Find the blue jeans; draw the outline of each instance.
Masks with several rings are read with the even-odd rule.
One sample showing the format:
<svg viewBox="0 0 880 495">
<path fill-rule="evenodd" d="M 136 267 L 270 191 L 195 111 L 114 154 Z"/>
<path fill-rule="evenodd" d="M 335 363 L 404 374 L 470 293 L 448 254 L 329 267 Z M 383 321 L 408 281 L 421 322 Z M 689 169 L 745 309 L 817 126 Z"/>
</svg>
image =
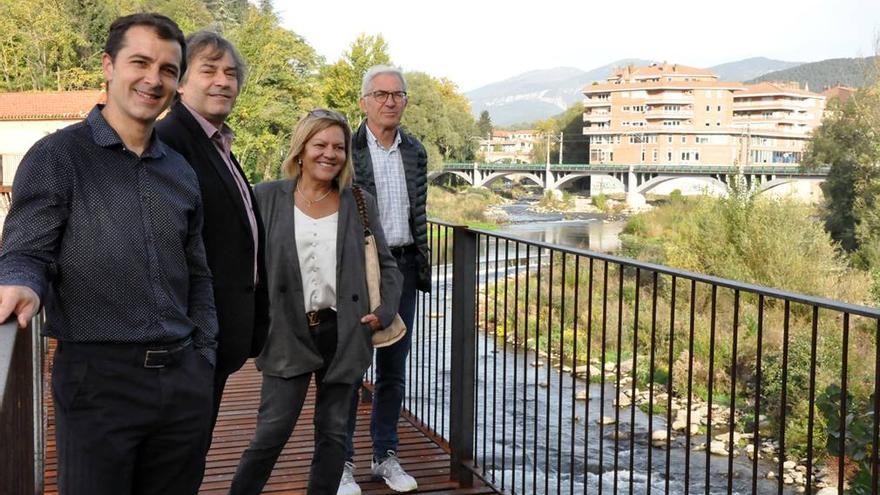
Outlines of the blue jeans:
<svg viewBox="0 0 880 495">
<path fill-rule="evenodd" d="M 413 325 L 417 299 L 418 265 L 416 253 L 407 251 L 397 258 L 398 267 L 404 278 L 398 311 L 407 328 L 407 333 L 401 340 L 391 346 L 376 349 L 375 370 L 375 385 L 372 403 L 371 432 L 374 459 L 380 460 L 387 456 L 387 451 L 397 451 L 399 441 L 397 430 L 397 426 L 405 392 L 406 361 L 410 350 L 414 329 Z M 353 397 L 349 415 L 346 459 L 351 461 L 354 455 L 353 438 L 356 424 L 358 392 L 362 384 L 358 383 Z"/>
</svg>

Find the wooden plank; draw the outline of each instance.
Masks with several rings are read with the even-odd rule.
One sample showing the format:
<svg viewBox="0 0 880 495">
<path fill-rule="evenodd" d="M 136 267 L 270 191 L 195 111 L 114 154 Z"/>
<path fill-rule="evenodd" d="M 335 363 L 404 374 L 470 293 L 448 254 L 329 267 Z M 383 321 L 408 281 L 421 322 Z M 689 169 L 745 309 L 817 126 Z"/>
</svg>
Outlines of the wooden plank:
<svg viewBox="0 0 880 495">
<path fill-rule="evenodd" d="M 223 495 L 227 493 L 238 462 L 254 433 L 259 402 L 261 376 L 250 359 L 241 370 L 230 377 L 223 398 L 211 449 L 208 455 L 205 475 L 199 494 L 204 495 Z M 400 442 L 399 453 L 402 466 L 420 483 L 418 493 L 442 495 L 475 495 L 495 493 L 494 489 L 478 482 L 473 488 L 460 489 L 450 476 L 450 457 L 446 450 L 430 435 L 417 426 L 418 419 L 404 413 L 398 425 Z M 263 493 L 277 495 L 305 494 L 313 449 L 314 393 L 311 389 L 296 428 L 281 454 Z M 370 405 L 361 403 L 358 408 L 358 426 L 354 436 L 355 450 L 356 478 L 365 495 L 390 495 L 394 493 L 381 482 L 372 480 L 370 472 L 371 444 L 369 432 Z M 51 400 L 48 396 L 49 432 L 47 440 L 45 478 L 47 495 L 56 493 L 56 461 Z"/>
</svg>

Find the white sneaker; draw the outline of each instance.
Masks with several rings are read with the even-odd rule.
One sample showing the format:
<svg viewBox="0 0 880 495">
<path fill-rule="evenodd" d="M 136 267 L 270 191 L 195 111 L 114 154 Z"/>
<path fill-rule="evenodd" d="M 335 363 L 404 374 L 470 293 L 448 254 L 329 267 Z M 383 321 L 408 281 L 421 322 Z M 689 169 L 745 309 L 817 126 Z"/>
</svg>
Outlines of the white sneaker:
<svg viewBox="0 0 880 495">
<path fill-rule="evenodd" d="M 388 487 L 397 492 L 407 492 L 415 490 L 418 488 L 416 480 L 405 472 L 401 466 L 395 452 L 389 450 L 386 457 L 382 462 L 377 464 L 374 459 L 371 465 L 371 470 L 374 478 L 382 478 Z"/>
<path fill-rule="evenodd" d="M 345 462 L 344 469 L 341 477 L 339 486 L 337 491 L 337 495 L 361 495 L 361 488 L 354 479 L 354 475 L 355 465 L 351 462 Z"/>
</svg>

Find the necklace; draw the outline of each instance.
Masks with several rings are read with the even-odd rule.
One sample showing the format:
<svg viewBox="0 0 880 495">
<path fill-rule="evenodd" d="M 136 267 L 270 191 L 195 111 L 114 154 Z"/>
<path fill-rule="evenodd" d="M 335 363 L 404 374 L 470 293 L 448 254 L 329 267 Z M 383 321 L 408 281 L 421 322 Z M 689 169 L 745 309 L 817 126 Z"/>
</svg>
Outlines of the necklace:
<svg viewBox="0 0 880 495">
<path fill-rule="evenodd" d="M 309 199 L 301 190 L 299 184 L 297 184 L 296 191 L 305 202 L 307 207 L 311 208 L 315 203 L 319 202 L 328 196 L 332 191 L 332 187 L 328 189 L 325 193 L 318 198 L 314 200 Z"/>
</svg>

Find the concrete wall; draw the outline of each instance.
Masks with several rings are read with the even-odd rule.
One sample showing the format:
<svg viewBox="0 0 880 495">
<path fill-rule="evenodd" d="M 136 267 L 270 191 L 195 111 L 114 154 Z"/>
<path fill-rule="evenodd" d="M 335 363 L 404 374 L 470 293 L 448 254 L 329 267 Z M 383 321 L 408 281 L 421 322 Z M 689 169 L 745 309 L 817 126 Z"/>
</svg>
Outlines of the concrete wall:
<svg viewBox="0 0 880 495">
<path fill-rule="evenodd" d="M 2 155 L 2 185 L 11 185 L 19 162 L 28 149 L 38 140 L 56 130 L 78 122 L 70 120 L 53 120 L 49 121 L 0 121 L 0 155 Z"/>
</svg>

